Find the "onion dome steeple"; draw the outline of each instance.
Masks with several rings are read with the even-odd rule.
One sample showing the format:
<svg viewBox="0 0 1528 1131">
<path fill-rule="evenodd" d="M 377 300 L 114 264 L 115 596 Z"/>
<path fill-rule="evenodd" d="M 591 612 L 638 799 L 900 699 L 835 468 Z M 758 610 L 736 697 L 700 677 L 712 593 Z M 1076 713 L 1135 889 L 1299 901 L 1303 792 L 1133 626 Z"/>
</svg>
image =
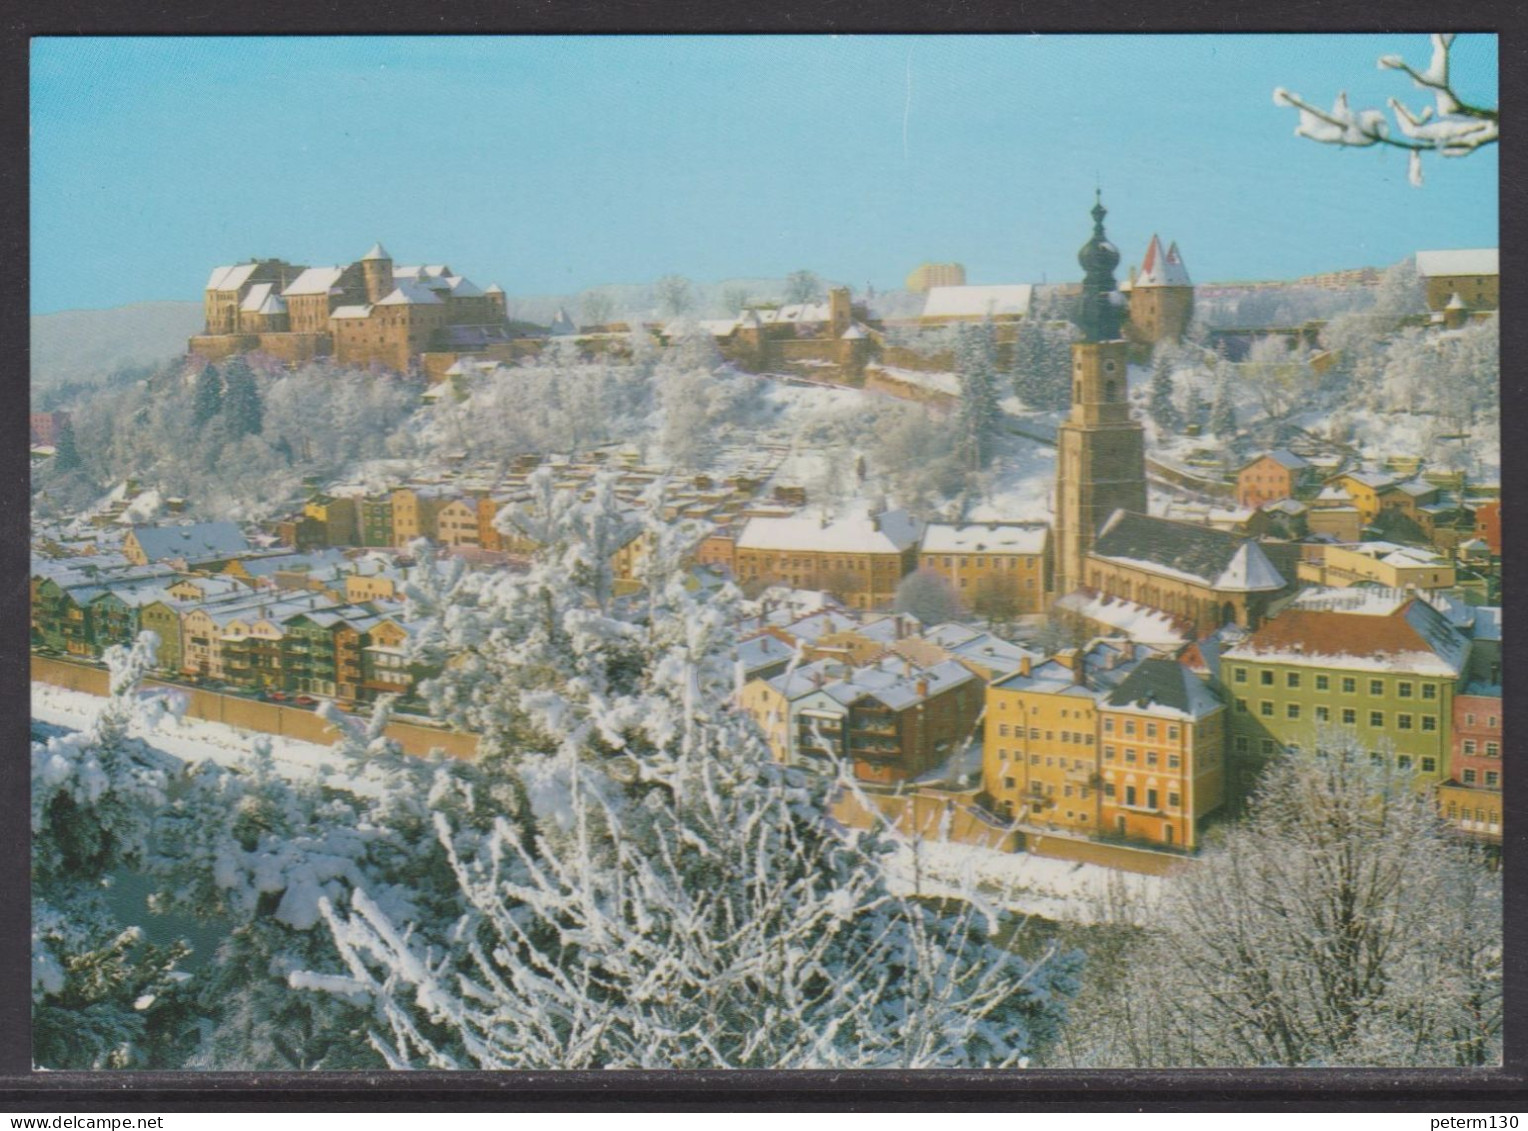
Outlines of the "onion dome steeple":
<svg viewBox="0 0 1528 1131">
<path fill-rule="evenodd" d="M 1096 191 L 1095 204 L 1091 211 L 1094 227 L 1092 236 L 1078 252 L 1078 262 L 1084 270 L 1083 293 L 1078 305 L 1077 322 L 1088 342 L 1119 339 L 1123 315 L 1113 273 L 1121 258 L 1118 249 L 1106 238 L 1103 221 L 1108 212 L 1101 203 L 1101 191 Z"/>
</svg>

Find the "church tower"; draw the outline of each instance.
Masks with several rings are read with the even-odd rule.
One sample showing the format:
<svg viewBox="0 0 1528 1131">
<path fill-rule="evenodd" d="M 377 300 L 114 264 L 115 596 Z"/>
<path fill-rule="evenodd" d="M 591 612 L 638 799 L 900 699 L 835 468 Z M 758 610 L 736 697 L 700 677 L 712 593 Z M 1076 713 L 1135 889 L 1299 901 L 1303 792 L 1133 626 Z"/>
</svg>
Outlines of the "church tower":
<svg viewBox="0 0 1528 1131">
<path fill-rule="evenodd" d="M 1055 523 L 1056 594 L 1065 594 L 1085 584 L 1084 562 L 1101 526 L 1117 508 L 1144 514 L 1147 506 L 1143 428 L 1130 415 L 1127 393 L 1127 342 L 1120 336 L 1123 320 L 1122 297 L 1115 288 L 1114 271 L 1121 259 L 1118 250 L 1106 239 L 1103 223 L 1106 212 L 1099 198 L 1092 210 L 1094 232 L 1077 256 L 1085 274 L 1076 321 L 1084 336 L 1072 346 L 1072 386 L 1070 414 L 1058 430 Z"/>
</svg>

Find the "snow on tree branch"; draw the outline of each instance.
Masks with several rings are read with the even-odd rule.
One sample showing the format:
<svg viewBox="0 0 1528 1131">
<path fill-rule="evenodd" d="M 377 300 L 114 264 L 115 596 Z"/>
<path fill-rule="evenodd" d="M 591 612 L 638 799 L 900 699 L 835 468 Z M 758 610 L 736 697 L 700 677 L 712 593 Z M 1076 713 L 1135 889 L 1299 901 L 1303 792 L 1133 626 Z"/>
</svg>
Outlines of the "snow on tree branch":
<svg viewBox="0 0 1528 1131">
<path fill-rule="evenodd" d="M 1446 157 L 1461 157 L 1499 141 L 1499 111 L 1466 103 L 1453 89 L 1448 71 L 1453 33 L 1432 35 L 1433 51 L 1428 67 L 1420 72 L 1396 55 L 1384 55 L 1377 62 L 1381 69 L 1400 70 L 1411 78 L 1418 88 L 1432 92 L 1435 105 L 1414 112 L 1395 97 L 1387 99 L 1400 136 L 1395 135 L 1383 110 L 1350 108 L 1346 92 L 1339 93 L 1330 110 L 1324 110 L 1282 87 L 1274 89 L 1274 104 L 1298 109 L 1299 119 L 1296 135 L 1326 144 L 1350 147 L 1364 147 L 1380 144 L 1408 151 L 1408 174 L 1412 185 L 1422 185 L 1421 153 L 1434 152 Z"/>
</svg>

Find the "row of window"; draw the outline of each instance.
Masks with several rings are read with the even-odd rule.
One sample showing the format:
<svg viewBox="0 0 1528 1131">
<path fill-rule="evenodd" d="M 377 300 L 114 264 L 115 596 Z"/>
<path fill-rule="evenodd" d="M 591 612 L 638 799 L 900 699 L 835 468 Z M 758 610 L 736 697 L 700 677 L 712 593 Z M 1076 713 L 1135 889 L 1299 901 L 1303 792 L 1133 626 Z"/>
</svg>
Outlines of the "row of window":
<svg viewBox="0 0 1528 1131">
<path fill-rule="evenodd" d="M 1061 731 L 1059 740 L 1064 743 L 1072 743 L 1084 745 L 1094 745 L 1096 740 L 1092 733 L 1082 732 Z M 1015 725 L 1012 729 L 1012 737 L 1022 738 L 1026 735 L 1024 726 Z M 1029 728 L 1028 737 L 1032 740 L 1041 740 L 1042 732 L 1037 728 Z M 999 736 L 1010 737 L 1010 724 L 999 724 Z M 1047 730 L 1043 732 L 1044 741 L 1056 741 L 1056 732 Z"/>
<path fill-rule="evenodd" d="M 1405 770 L 1419 767 L 1421 773 L 1436 773 L 1438 768 L 1438 759 L 1434 756 L 1421 756 L 1419 763 L 1417 758 L 1410 754 L 1395 754 L 1395 763 L 1398 768 Z M 1239 754 L 1248 754 L 1251 748 L 1250 741 L 1246 736 L 1236 736 L 1233 740 L 1233 750 Z M 1265 738 L 1260 740 L 1259 751 L 1263 756 L 1270 756 L 1276 753 L 1278 746 L 1274 740 Z M 1375 764 L 1381 764 L 1385 759 L 1385 755 L 1377 751 L 1370 751 L 1370 761 Z M 1285 743 L 1283 748 L 1292 753 L 1297 753 L 1302 749 L 1298 743 Z"/>
<path fill-rule="evenodd" d="M 1159 765 L 1159 757 L 1158 752 L 1148 749 L 1145 753 L 1144 764 L 1149 767 L 1155 767 Z M 1180 755 L 1176 753 L 1168 753 L 1166 761 L 1167 769 L 1179 769 L 1181 765 Z M 1127 747 L 1124 751 L 1123 762 L 1133 764 L 1137 762 L 1137 750 Z M 1105 761 L 1114 761 L 1116 757 L 1116 750 L 1115 746 L 1105 745 L 1104 750 Z"/>
<path fill-rule="evenodd" d="M 1036 570 L 1036 559 L 1032 557 L 1021 558 L 1012 556 L 1002 557 L 994 555 L 990 559 L 994 569 L 1019 569 L 1021 561 L 1024 569 L 1031 571 Z M 985 568 L 988 557 L 974 556 L 962 557 L 962 564 L 969 562 L 974 564 L 975 568 Z M 927 554 L 924 558 L 925 567 L 936 568 L 937 558 Z M 952 557 L 946 555 L 943 559 L 943 568 L 954 568 L 955 563 Z"/>
<path fill-rule="evenodd" d="M 1144 734 L 1146 738 L 1158 738 L 1159 726 L 1156 721 L 1145 721 L 1144 726 Z M 1137 732 L 1137 722 L 1133 719 L 1124 719 L 1123 724 L 1123 733 L 1127 736 L 1135 736 Z M 1169 724 L 1166 728 L 1166 736 L 1169 741 L 1174 741 L 1179 738 L 1180 728 L 1175 724 Z M 1106 734 L 1115 733 L 1115 719 L 1111 717 L 1105 717 L 1103 721 L 1103 729 Z"/>
<path fill-rule="evenodd" d="M 1395 714 L 1395 729 L 1407 731 L 1419 729 L 1423 732 L 1436 732 L 1438 728 L 1438 717 L 1431 715 L 1416 716 L 1410 713 L 1399 712 Z M 1367 714 L 1368 726 L 1376 728 L 1386 727 L 1386 712 L 1371 709 Z M 1285 706 L 1284 717 L 1291 720 L 1302 719 L 1303 707 L 1299 702 L 1287 702 Z M 1276 704 L 1270 700 L 1260 700 L 1258 706 L 1258 714 L 1265 718 L 1272 718 L 1277 716 Z M 1353 708 L 1341 708 L 1339 717 L 1342 725 L 1357 726 L 1358 712 Z M 1319 704 L 1313 710 L 1313 716 L 1316 722 L 1332 722 L 1331 708 Z M 1236 699 L 1236 712 L 1243 714 L 1250 713 L 1246 699 Z"/>
<path fill-rule="evenodd" d="M 1068 765 L 1068 759 L 1056 756 L 1044 756 L 1044 766 L 1065 770 L 1069 768 L 1078 772 L 1086 771 L 1091 767 L 1091 763 L 1078 759 L 1073 759 Z M 1000 747 L 997 752 L 999 758 L 1006 761 L 1011 758 L 1022 764 L 1023 760 L 1023 753 L 1013 752 Z M 1030 754 L 1030 764 L 1037 767 L 1041 765 L 1042 758 L 1041 754 Z"/>
<path fill-rule="evenodd" d="M 1030 795 L 1035 797 L 1054 796 L 1055 790 L 1054 785 L 1035 781 L 1030 783 Z M 1063 796 L 1069 798 L 1075 796 L 1081 799 L 1087 799 L 1090 795 L 1090 789 L 1086 786 L 1074 786 L 1066 783 L 1063 787 Z M 1005 787 L 1010 790 L 1016 790 L 1018 786 L 1016 779 L 1007 775 L 1003 780 Z M 1072 816 L 1069 810 L 1068 817 Z"/>
<path fill-rule="evenodd" d="M 1398 698 L 1411 698 L 1419 694 L 1422 700 L 1435 700 L 1438 696 L 1438 684 L 1427 682 L 1419 684 L 1411 680 L 1396 680 L 1395 691 Z M 1338 680 L 1341 694 L 1357 694 L 1359 677 L 1343 676 Z M 1385 693 L 1385 681 L 1381 678 L 1370 678 L 1367 682 L 1368 695 L 1382 697 Z M 1302 688 L 1304 672 L 1286 671 L 1285 676 L 1285 687 L 1293 689 Z M 1319 691 L 1331 691 L 1331 676 L 1317 672 L 1313 677 L 1313 687 Z M 1259 686 L 1274 686 L 1276 682 L 1276 672 L 1264 668 L 1257 673 Z M 1249 683 L 1249 670 L 1239 666 L 1232 669 L 1232 683 L 1243 684 Z"/>
<path fill-rule="evenodd" d="M 1123 786 L 1123 804 L 1127 806 L 1142 806 L 1151 810 L 1163 808 L 1159 804 L 1159 791 L 1154 788 L 1146 788 L 1143 794 L 1138 792 L 1137 787 L 1131 785 Z M 1168 791 L 1166 809 L 1176 810 L 1181 807 L 1180 794 L 1174 791 Z M 1116 797 L 1116 787 L 1110 783 L 1105 785 L 1105 797 Z"/>
<path fill-rule="evenodd" d="M 1489 788 L 1499 788 L 1499 773 L 1495 771 L 1485 771 L 1483 777 L 1483 784 Z M 1471 785 L 1477 784 L 1477 771 L 1471 768 L 1462 769 L 1461 776 L 1462 784 Z"/>
</svg>

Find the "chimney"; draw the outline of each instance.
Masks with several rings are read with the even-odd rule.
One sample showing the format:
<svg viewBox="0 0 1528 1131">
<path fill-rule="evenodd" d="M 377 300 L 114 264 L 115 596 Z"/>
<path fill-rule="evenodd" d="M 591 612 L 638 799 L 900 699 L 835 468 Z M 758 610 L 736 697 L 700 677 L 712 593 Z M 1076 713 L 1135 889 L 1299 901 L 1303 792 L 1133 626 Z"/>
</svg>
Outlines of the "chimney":
<svg viewBox="0 0 1528 1131">
<path fill-rule="evenodd" d="M 1020 675 L 1027 677 L 1031 674 L 1032 664 L 1032 658 L 1027 652 L 1021 656 L 1020 665 Z"/>
<path fill-rule="evenodd" d="M 920 678 L 917 682 L 916 687 L 916 691 L 919 698 L 927 698 L 929 691 L 929 682 L 927 678 Z"/>
</svg>

